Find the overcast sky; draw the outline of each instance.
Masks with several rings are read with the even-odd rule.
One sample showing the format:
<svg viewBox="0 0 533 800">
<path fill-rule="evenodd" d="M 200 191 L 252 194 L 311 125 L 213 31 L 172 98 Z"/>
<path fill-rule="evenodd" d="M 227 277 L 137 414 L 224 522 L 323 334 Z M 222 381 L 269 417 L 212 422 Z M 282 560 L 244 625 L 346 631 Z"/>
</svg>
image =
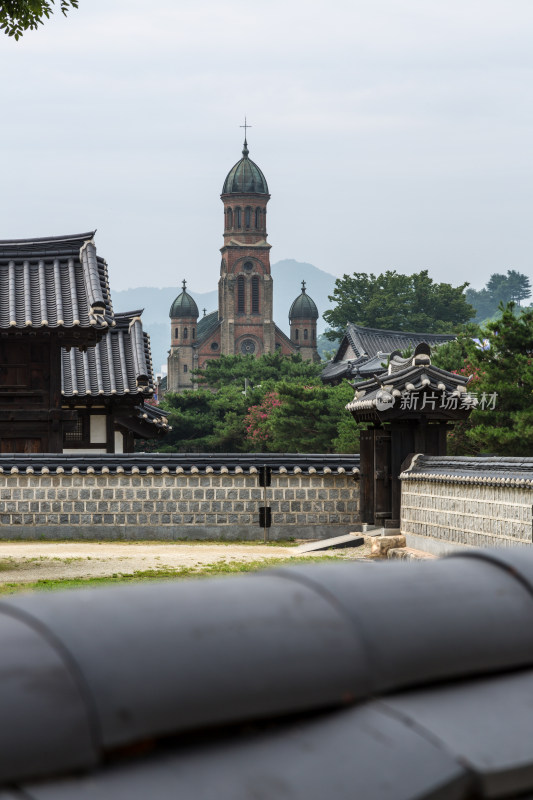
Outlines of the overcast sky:
<svg viewBox="0 0 533 800">
<path fill-rule="evenodd" d="M 1 104 L 0 239 L 80 232 L 97 227 L 97 251 L 109 261 L 112 288 L 179 285 L 184 277 L 197 292 L 214 288 L 218 279 L 223 222 L 220 192 L 226 173 L 241 156 L 243 115 L 248 116 L 250 156 L 265 173 L 271 193 L 269 225 L 272 262 L 291 257 L 333 273 L 394 269 L 407 272 L 428 268 L 435 279 L 481 287 L 492 272 L 514 268 L 533 277 L 533 2 L 527 0 L 243 0 L 84 0 L 66 19 L 57 14 L 37 32 L 29 32 L 17 43 L 0 34 Z"/>
</svg>

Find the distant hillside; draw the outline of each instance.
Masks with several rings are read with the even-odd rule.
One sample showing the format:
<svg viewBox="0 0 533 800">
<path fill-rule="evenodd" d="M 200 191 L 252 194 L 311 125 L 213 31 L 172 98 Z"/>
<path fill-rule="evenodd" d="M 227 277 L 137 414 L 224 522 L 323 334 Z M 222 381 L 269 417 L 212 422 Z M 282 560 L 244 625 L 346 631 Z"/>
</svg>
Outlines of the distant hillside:
<svg viewBox="0 0 533 800">
<path fill-rule="evenodd" d="M 274 320 L 285 333 L 289 333 L 288 314 L 291 303 L 301 291 L 301 281 L 306 280 L 308 293 L 316 303 L 320 314 L 317 328 L 319 335 L 326 327 L 320 315 L 331 306 L 327 298 L 333 291 L 335 280 L 334 276 L 312 265 L 287 258 L 272 265 L 272 273 L 274 281 Z M 150 334 L 154 367 L 155 372 L 161 371 L 161 365 L 166 363 L 169 346 L 169 336 L 170 332 L 168 312 L 172 302 L 181 290 L 178 286 L 161 288 L 142 287 L 112 292 L 112 298 L 115 311 L 125 311 L 144 308 L 143 323 L 145 328 Z M 212 291 L 201 293 L 191 289 L 190 293 L 196 301 L 201 315 L 205 307 L 208 313 L 216 309 L 218 301 L 218 293 L 216 285 Z"/>
</svg>

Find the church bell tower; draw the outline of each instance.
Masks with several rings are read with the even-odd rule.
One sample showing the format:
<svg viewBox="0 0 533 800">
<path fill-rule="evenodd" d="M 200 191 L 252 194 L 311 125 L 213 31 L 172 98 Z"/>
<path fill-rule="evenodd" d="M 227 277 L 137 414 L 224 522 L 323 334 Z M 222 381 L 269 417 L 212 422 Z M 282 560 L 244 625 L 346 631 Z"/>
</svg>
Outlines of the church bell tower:
<svg viewBox="0 0 533 800">
<path fill-rule="evenodd" d="M 273 291 L 266 226 L 267 205 L 270 198 L 267 182 L 260 168 L 250 159 L 247 141 L 245 135 L 242 157 L 232 168 L 225 179 L 221 195 L 224 206 L 224 244 L 221 250 L 222 256 L 219 285 L 219 317 L 221 321 L 221 354 L 251 354 L 258 356 L 275 351 L 275 326 L 273 320 Z"/>
</svg>

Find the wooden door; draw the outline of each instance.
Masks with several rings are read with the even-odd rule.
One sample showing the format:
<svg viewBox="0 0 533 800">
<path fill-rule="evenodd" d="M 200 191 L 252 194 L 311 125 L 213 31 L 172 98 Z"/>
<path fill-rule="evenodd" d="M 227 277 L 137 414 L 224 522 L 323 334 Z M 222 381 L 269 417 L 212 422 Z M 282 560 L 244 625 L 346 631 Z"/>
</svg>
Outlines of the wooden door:
<svg viewBox="0 0 533 800">
<path fill-rule="evenodd" d="M 361 431 L 360 438 L 360 517 L 362 522 L 366 523 L 373 524 L 374 520 L 374 429 L 369 429 Z"/>
<path fill-rule="evenodd" d="M 389 430 L 375 429 L 374 432 L 374 523 L 378 525 L 383 523 L 385 519 L 390 519 L 392 515 L 391 500 L 391 436 Z"/>
</svg>

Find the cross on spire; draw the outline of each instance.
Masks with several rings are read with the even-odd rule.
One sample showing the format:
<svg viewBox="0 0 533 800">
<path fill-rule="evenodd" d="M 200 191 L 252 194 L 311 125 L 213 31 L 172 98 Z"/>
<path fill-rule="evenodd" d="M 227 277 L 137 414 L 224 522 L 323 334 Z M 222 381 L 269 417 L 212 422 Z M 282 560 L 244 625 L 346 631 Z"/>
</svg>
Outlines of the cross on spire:
<svg viewBox="0 0 533 800">
<path fill-rule="evenodd" d="M 245 129 L 245 135 L 244 144 L 243 148 L 242 153 L 245 158 L 247 158 L 249 152 L 247 142 L 247 129 L 251 127 L 253 127 L 247 123 L 247 119 L 245 115 L 245 121 L 244 125 L 240 126 L 240 127 Z"/>
<path fill-rule="evenodd" d="M 248 128 L 252 127 L 251 125 L 247 124 L 247 119 L 245 115 L 245 121 L 244 125 L 240 126 L 240 127 L 245 129 L 245 144 L 246 142 L 246 138 L 247 134 L 246 133 Z"/>
<path fill-rule="evenodd" d="M 183 291 L 187 290 L 186 289 L 186 281 L 187 280 L 183 279 L 182 284 Z"/>
<path fill-rule="evenodd" d="M 302 293 L 305 293 L 306 289 L 306 284 L 305 280 L 302 280 Z"/>
</svg>

